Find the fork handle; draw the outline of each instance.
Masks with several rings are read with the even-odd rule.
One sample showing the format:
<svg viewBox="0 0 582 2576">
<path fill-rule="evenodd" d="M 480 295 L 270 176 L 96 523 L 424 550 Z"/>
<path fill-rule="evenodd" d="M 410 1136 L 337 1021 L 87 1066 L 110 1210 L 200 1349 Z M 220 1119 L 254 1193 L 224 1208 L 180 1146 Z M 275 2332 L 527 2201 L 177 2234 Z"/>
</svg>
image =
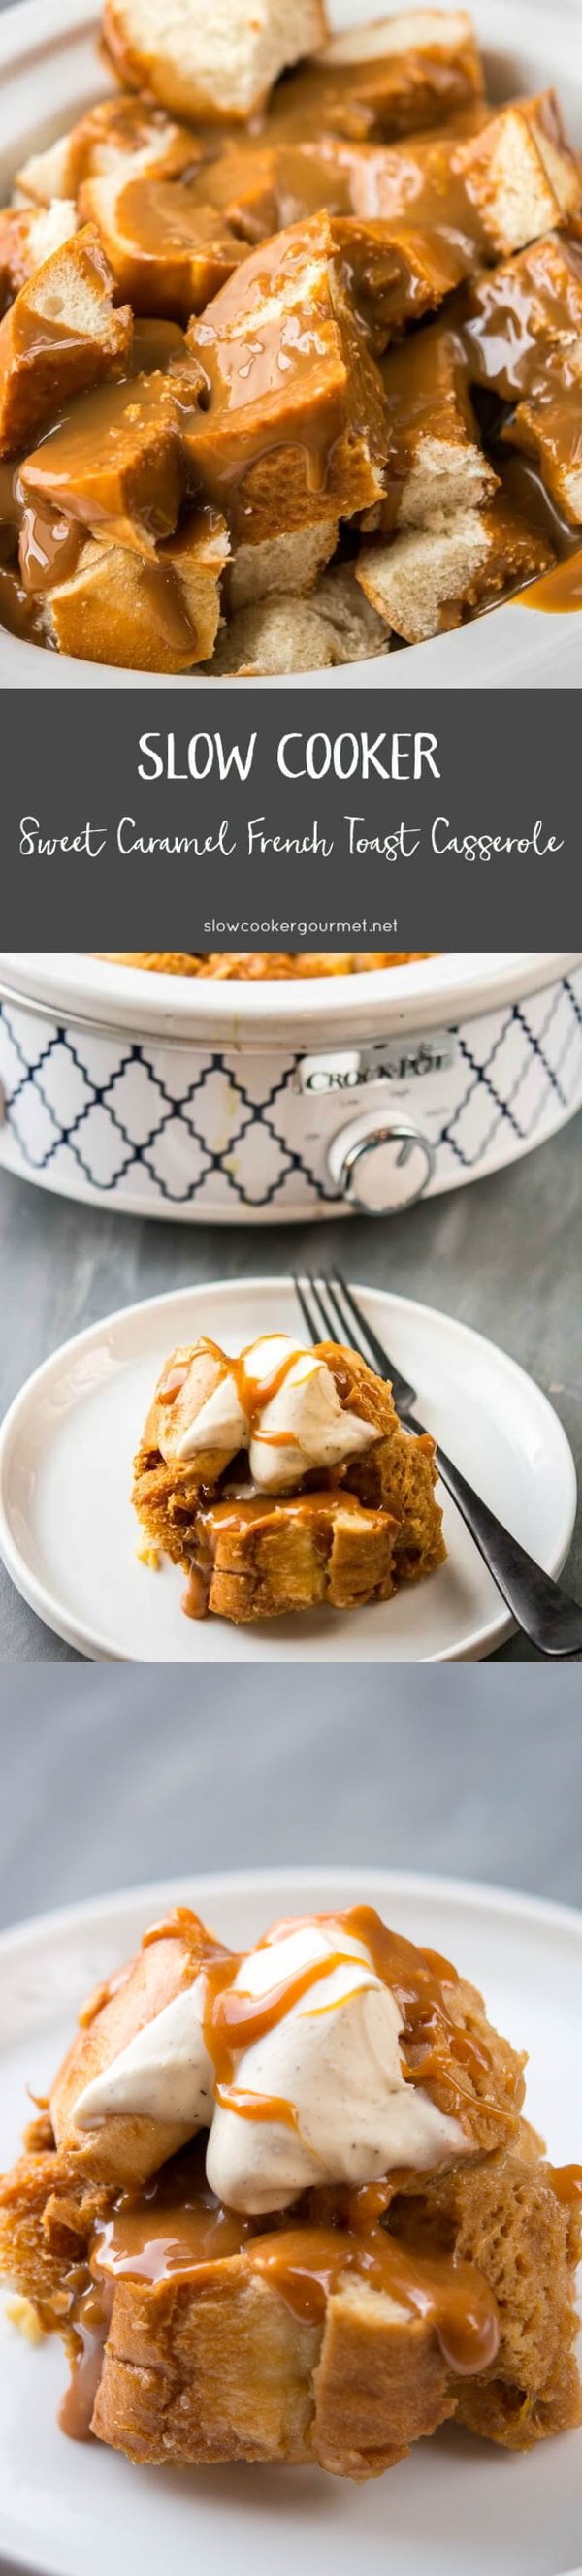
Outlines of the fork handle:
<svg viewBox="0 0 582 2576">
<path fill-rule="evenodd" d="M 556 1658 L 575 1658 L 582 1656 L 582 1608 L 573 1601 L 564 1588 L 542 1570 L 473 1489 L 460 1471 L 437 1443 L 436 1460 L 440 1477 L 455 1503 L 515 1621 L 541 1655 Z M 411 1430 L 419 1434 L 424 1426 L 410 1413 L 406 1418 Z"/>
</svg>

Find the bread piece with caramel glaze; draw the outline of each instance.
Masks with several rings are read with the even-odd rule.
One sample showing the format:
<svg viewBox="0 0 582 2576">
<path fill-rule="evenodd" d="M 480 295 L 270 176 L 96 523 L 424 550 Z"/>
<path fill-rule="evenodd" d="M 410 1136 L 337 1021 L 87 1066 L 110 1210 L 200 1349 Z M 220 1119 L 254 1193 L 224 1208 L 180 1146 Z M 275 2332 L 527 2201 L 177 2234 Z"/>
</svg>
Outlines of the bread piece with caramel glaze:
<svg viewBox="0 0 582 2576">
<path fill-rule="evenodd" d="M 0 210 L 0 297 L 3 307 L 16 296 L 38 268 L 77 231 L 77 216 L 73 201 L 56 200 L 46 208 L 28 207 L 13 207 Z"/>
<path fill-rule="evenodd" d="M 385 500 L 363 518 L 364 531 L 390 534 L 399 527 L 428 525 L 435 517 L 478 506 L 494 494 L 498 480 L 481 445 L 467 384 L 467 364 L 461 336 L 440 320 L 386 353 L 381 370 L 387 406 L 390 437 L 390 461 Z"/>
<path fill-rule="evenodd" d="M 548 542 L 510 507 L 501 494 L 481 510 L 466 508 L 420 529 L 410 528 L 388 543 L 363 548 L 356 562 L 356 575 L 370 601 L 389 626 L 407 642 L 417 642 L 457 626 L 471 609 L 541 575 L 555 560 Z"/>
<path fill-rule="evenodd" d="M 198 167 L 205 154 L 205 144 L 189 127 L 169 119 L 151 99 L 119 93 L 93 105 L 78 122 L 41 153 L 30 157 L 17 174 L 16 189 L 20 200 L 28 199 L 47 207 L 55 198 L 76 199 L 83 183 L 89 178 L 119 174 L 133 165 L 154 178 L 178 178 Z"/>
<path fill-rule="evenodd" d="M 420 9 L 353 26 L 346 32 L 332 37 L 308 64 L 276 93 L 270 109 L 277 122 L 307 131 L 334 132 L 357 139 L 412 133 L 438 122 L 482 97 L 483 73 L 472 21 L 465 11 Z"/>
<path fill-rule="evenodd" d="M 468 299 L 464 338 L 469 370 L 475 381 L 490 388 L 512 407 L 500 430 L 503 441 L 533 457 L 549 494 L 563 515 L 575 525 L 582 523 L 582 475 L 580 429 L 582 402 L 582 248 L 566 237 L 551 235 L 474 284 Z"/>
<path fill-rule="evenodd" d="M 121 295 L 130 301 L 136 314 L 160 315 L 185 323 L 212 300 L 247 253 L 246 244 L 240 241 L 210 203 L 205 205 L 191 185 L 178 179 L 153 178 L 150 174 L 134 176 L 124 170 L 86 181 L 81 192 L 81 214 L 96 225 Z"/>
<path fill-rule="evenodd" d="M 68 581 L 56 584 L 46 595 L 44 613 L 48 635 L 60 651 L 88 661 L 112 663 L 121 667 L 176 673 L 189 670 L 212 654 L 220 613 L 220 578 L 229 553 L 226 525 L 215 510 L 193 511 L 174 535 L 155 549 L 155 559 L 119 545 L 89 540 L 83 547 L 77 570 Z"/>
<path fill-rule="evenodd" d="M 331 221 L 318 216 L 309 223 L 289 229 L 246 259 L 200 320 L 191 325 L 187 338 L 208 379 L 208 405 L 190 440 L 191 471 L 210 497 L 227 510 L 235 540 L 266 538 L 370 505 L 383 491 L 387 433 L 382 385 L 344 280 L 341 251 Z"/>
<path fill-rule="evenodd" d="M 210 122 L 245 119 L 258 111 L 281 72 L 321 43 L 327 28 L 322 0 L 298 0 L 292 12 L 283 0 L 229 0 L 228 8 L 218 0 L 175 0 L 171 13 L 164 13 L 159 0 L 105 0 L 104 33 L 122 82 L 150 92 L 173 114 Z"/>
<path fill-rule="evenodd" d="M 156 370 L 81 394 L 71 405 L 62 424 L 23 461 L 19 478 L 26 498 L 41 513 L 55 509 L 101 538 L 155 557 L 156 543 L 174 533 L 186 485 L 186 474 L 172 376 Z"/>
<path fill-rule="evenodd" d="M 119 371 L 131 341 L 132 317 L 128 306 L 114 311 L 112 299 L 115 282 L 94 227 L 88 225 L 42 263 L 22 289 L 0 326 L 0 455 L 18 454 L 69 396 Z"/>
</svg>

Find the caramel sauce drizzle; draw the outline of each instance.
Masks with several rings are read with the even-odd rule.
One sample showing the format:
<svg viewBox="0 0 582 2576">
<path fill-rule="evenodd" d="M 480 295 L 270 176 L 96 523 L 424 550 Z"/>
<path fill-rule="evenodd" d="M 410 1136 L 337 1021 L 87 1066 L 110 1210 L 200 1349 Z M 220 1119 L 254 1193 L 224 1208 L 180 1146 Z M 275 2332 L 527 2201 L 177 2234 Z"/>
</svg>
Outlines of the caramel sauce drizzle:
<svg viewBox="0 0 582 2576">
<path fill-rule="evenodd" d="M 140 2197 L 121 2196 L 112 2218 L 96 2227 L 91 2264 L 98 2280 L 135 2279 L 148 2284 L 154 2294 L 163 2284 L 190 2279 L 201 2289 L 224 2259 L 239 2258 L 247 2271 L 258 2273 L 284 2300 L 298 2318 L 317 2329 L 323 2321 L 327 2301 L 350 2276 L 389 2296 L 411 2314 L 434 2326 L 445 2361 L 456 2374 L 480 2372 L 494 2359 L 500 2337 L 496 2298 L 476 2267 L 443 2256 L 421 2253 L 399 2243 L 370 2212 L 357 2230 L 350 2223 L 346 2195 L 335 2194 L 335 2212 L 322 2226 L 312 2208 L 321 2195 L 311 2194 L 307 2211 L 304 2196 L 290 2216 L 276 2216 L 271 2223 L 236 2216 L 216 2202 L 201 2174 L 199 2156 L 177 2160 Z"/>
</svg>

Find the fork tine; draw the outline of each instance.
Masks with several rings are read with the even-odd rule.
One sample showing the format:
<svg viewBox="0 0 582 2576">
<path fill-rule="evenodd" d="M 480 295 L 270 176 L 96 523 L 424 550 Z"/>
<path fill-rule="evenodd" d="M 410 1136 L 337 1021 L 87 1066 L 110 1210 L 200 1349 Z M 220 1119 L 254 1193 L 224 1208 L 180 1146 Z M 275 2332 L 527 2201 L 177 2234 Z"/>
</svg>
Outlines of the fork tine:
<svg viewBox="0 0 582 2576">
<path fill-rule="evenodd" d="M 299 1278 L 295 1275 L 294 1284 L 298 1303 L 312 1343 L 316 1343 L 320 1337 L 318 1324 L 316 1315 L 310 1308 L 304 1285 Z M 309 1285 L 313 1285 L 310 1280 Z"/>
<path fill-rule="evenodd" d="M 327 1280 L 321 1280 L 309 1275 L 308 1284 L 311 1296 L 315 1303 L 316 1319 L 319 1318 L 318 1322 L 317 1339 L 327 1339 L 336 1340 L 336 1327 L 333 1313 L 329 1301 L 326 1302 L 326 1292 L 329 1284 Z"/>
<path fill-rule="evenodd" d="M 400 1413 L 409 1414 L 416 1400 L 416 1390 L 412 1384 L 396 1366 L 386 1348 L 361 1312 L 352 1291 L 341 1273 L 337 1270 L 332 1274 L 333 1282 L 340 1289 L 348 1315 L 355 1319 L 360 1337 L 364 1337 L 372 1354 L 373 1362 L 378 1373 L 391 1384 L 395 1404 Z M 330 1294 L 333 1294 L 333 1284 L 329 1281 Z M 342 1328 L 346 1330 L 345 1319 L 342 1317 Z M 336 1304 L 336 1311 L 340 1314 L 340 1307 Z"/>
<path fill-rule="evenodd" d="M 350 1330 L 356 1323 L 359 1335 L 365 1337 L 376 1368 L 380 1374 L 386 1375 L 389 1371 L 389 1362 L 386 1350 L 359 1308 L 352 1292 L 340 1271 L 334 1271 L 329 1282 L 329 1292 L 335 1305 L 337 1315 L 345 1333 L 346 1327 L 345 1313 L 342 1314 L 337 1295 L 337 1289 L 341 1291 L 344 1306 L 348 1311 L 348 1321 Z"/>
<path fill-rule="evenodd" d="M 343 1287 L 343 1282 L 333 1274 L 324 1282 L 333 1311 L 334 1323 L 334 1334 L 339 1324 L 342 1339 L 348 1339 L 353 1347 L 358 1348 L 362 1357 L 366 1356 L 362 1348 L 362 1337 L 368 1333 L 362 1316 L 356 1314 L 355 1319 L 358 1329 L 357 1338 L 354 1333 L 354 1323 L 351 1316 L 346 1317 L 338 1295 L 338 1287 Z"/>
</svg>

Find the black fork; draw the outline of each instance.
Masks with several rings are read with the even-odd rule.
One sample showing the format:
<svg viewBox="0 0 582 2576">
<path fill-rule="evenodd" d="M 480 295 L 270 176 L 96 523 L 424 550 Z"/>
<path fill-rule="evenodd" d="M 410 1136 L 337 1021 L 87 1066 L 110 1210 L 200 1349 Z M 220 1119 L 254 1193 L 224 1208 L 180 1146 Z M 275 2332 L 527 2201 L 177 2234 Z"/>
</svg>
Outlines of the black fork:
<svg viewBox="0 0 582 2576">
<path fill-rule="evenodd" d="M 498 1519 L 436 1442 L 436 1461 L 441 1481 L 446 1486 L 515 1621 L 540 1654 L 548 1658 L 574 1659 L 582 1655 L 582 1609 L 533 1559 Z M 294 1282 L 301 1312 L 312 1343 L 324 1338 L 337 1339 L 338 1332 L 381 1377 L 391 1383 L 395 1406 L 405 1428 L 418 1435 L 427 1429 L 414 1413 L 416 1390 L 393 1365 L 386 1350 L 364 1316 L 353 1293 L 339 1270 L 323 1281 L 303 1276 Z"/>
</svg>

